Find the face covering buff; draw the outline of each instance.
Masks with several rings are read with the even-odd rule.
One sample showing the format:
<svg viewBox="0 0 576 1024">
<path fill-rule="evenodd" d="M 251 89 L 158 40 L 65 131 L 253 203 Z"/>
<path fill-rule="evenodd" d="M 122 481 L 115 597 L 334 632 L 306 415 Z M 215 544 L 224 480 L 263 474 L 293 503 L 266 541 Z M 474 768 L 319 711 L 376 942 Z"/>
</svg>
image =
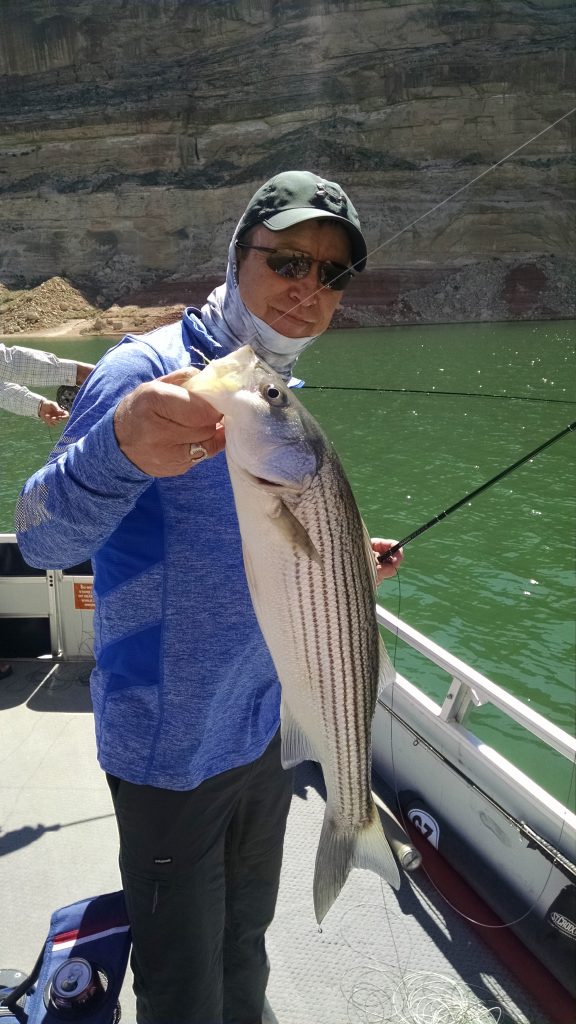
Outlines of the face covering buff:
<svg viewBox="0 0 576 1024">
<path fill-rule="evenodd" d="M 226 282 L 211 293 L 201 311 L 202 320 L 208 331 L 223 347 L 227 352 L 247 344 L 286 381 L 290 380 L 293 366 L 301 352 L 311 344 L 317 336 L 296 339 L 282 335 L 248 310 L 239 294 L 235 241 L 235 232 L 229 248 Z"/>
</svg>

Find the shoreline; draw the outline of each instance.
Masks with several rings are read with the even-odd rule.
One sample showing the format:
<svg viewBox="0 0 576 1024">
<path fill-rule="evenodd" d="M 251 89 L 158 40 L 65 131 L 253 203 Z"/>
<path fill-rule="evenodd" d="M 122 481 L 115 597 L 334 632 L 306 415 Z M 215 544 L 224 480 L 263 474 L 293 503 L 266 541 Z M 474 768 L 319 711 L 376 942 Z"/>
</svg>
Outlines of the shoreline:
<svg viewBox="0 0 576 1024">
<path fill-rule="evenodd" d="M 119 313 L 118 307 L 95 316 L 62 320 L 58 323 L 39 329 L 26 329 L 8 334 L 4 332 L 0 333 L 0 342 L 18 346 L 20 339 L 48 339 L 78 341 L 96 337 L 120 339 L 129 333 L 144 334 L 168 323 L 176 322 L 182 317 L 183 306 L 162 306 L 158 307 L 132 307 Z"/>
<path fill-rule="evenodd" d="M 185 304 L 180 301 L 169 301 L 157 295 L 133 295 L 104 309 L 98 308 L 89 301 L 65 279 L 54 277 L 33 288 L 13 291 L 0 287 L 0 337 L 2 341 L 17 345 L 20 338 L 38 339 L 81 340 L 85 337 L 121 338 L 128 333 L 142 334 L 180 319 Z"/>
<path fill-rule="evenodd" d="M 34 330 L 9 334 L 0 334 L 0 342 L 9 342 L 17 346 L 19 337 L 28 339 L 43 338 L 52 338 L 62 340 L 69 340 L 80 341 L 92 337 L 100 336 L 105 337 L 116 335 L 123 336 L 123 332 L 110 332 L 88 331 L 93 323 L 91 319 L 63 321 L 59 326 L 48 327 L 42 330 Z"/>
<path fill-rule="evenodd" d="M 95 326 L 93 318 L 66 320 L 57 325 L 38 330 L 33 330 L 9 334 L 0 333 L 0 342 L 10 347 L 19 345 L 27 340 L 44 339 L 79 342 L 95 338 L 121 339 L 128 333 L 141 334 L 153 330 L 162 325 L 157 315 L 162 312 L 166 318 L 166 307 L 159 309 L 150 310 L 138 309 L 139 317 L 127 318 L 121 327 Z M 378 324 L 340 323 L 331 325 L 331 330 L 358 330 L 364 328 L 371 330 L 404 327 L 423 327 L 463 325 L 470 324 L 551 323 L 574 322 L 575 318 L 569 316 L 549 318 L 531 318 L 472 320 L 431 320 L 412 322 L 390 322 Z M 181 318 L 181 309 L 171 309 L 171 315 L 162 323 L 175 322 Z M 146 314 L 152 314 L 148 323 L 142 323 L 142 315 L 147 319 Z M 141 323 L 134 322 L 139 318 Z"/>
</svg>

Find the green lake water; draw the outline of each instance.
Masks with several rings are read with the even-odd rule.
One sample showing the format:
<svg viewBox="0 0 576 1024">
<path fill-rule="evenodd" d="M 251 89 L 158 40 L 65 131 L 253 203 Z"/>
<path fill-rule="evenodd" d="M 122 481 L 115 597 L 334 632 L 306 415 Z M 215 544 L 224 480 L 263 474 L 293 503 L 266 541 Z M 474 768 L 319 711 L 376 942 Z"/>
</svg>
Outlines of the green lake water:
<svg viewBox="0 0 576 1024">
<path fill-rule="evenodd" d="M 297 367 L 307 386 L 299 395 L 328 433 L 342 459 L 371 535 L 402 538 L 576 420 L 576 322 L 562 322 L 441 325 L 330 332 L 302 356 Z M 576 687 L 574 605 L 575 586 L 576 432 L 565 437 L 406 546 L 405 561 L 398 578 L 380 586 L 380 603 L 560 726 L 574 735 Z M 489 706 L 474 711 L 471 723 L 475 731 L 567 805 L 574 804 L 574 774 L 570 765 Z M 15 498 L 24 480 L 44 461 L 60 432 L 36 421 L 0 412 L 0 530 L 12 531 Z M 440 702 L 450 681 L 444 673 L 430 668 L 422 679 L 422 661 L 413 651 L 387 636 L 387 644 L 400 672 L 414 681 Z M 14 338 L 14 342 L 48 350 L 94 362 L 112 343 L 102 339 L 63 340 Z"/>
</svg>

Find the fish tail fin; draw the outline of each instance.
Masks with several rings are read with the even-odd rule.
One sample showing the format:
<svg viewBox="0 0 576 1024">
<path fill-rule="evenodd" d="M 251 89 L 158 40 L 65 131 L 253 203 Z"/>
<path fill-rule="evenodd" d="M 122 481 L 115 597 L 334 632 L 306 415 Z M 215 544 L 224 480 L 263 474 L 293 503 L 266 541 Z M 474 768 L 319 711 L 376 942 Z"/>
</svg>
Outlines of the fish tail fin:
<svg viewBox="0 0 576 1024">
<path fill-rule="evenodd" d="M 395 858 L 384 833 L 376 807 L 373 804 L 373 813 L 369 822 L 363 828 L 349 831 L 340 831 L 335 827 L 329 807 L 326 807 L 320 840 L 317 853 L 313 888 L 315 913 L 318 924 L 320 924 L 342 889 L 352 868 L 357 867 L 372 870 L 397 889 L 400 885 L 400 877 Z"/>
<path fill-rule="evenodd" d="M 342 889 L 351 870 L 357 833 L 337 831 L 332 820 L 329 806 L 327 804 L 325 812 L 319 844 L 316 857 L 313 891 L 315 913 L 318 924 L 320 924 Z"/>
<path fill-rule="evenodd" d="M 370 823 L 361 830 L 357 838 L 353 862 L 352 866 L 372 870 L 397 890 L 400 886 L 400 876 L 395 855 L 385 834 L 377 808 L 373 802 Z"/>
</svg>

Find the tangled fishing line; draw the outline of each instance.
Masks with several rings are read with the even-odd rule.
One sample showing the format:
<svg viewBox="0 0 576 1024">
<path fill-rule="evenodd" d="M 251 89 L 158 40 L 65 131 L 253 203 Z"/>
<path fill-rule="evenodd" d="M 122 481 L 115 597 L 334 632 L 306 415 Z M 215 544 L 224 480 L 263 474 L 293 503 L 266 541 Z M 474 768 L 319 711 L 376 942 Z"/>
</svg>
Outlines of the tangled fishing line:
<svg viewBox="0 0 576 1024">
<path fill-rule="evenodd" d="M 450 976 L 434 972 L 418 971 L 404 975 L 389 992 L 368 979 L 360 979 L 354 986 L 348 998 L 348 1019 L 351 1024 L 494 1024 L 500 1021 L 502 1012 L 500 1007 L 485 1007 L 476 1000 Z"/>
<path fill-rule="evenodd" d="M 350 934 L 350 923 L 344 924 L 349 912 L 353 921 L 358 921 L 358 904 L 345 914 L 341 922 L 340 933 L 347 948 L 361 959 L 364 965 L 354 977 L 349 972 L 341 982 L 341 991 L 346 1002 L 347 1024 L 498 1024 L 502 1019 L 502 1008 L 498 1005 L 487 1006 L 469 985 L 442 971 L 411 969 L 410 962 L 415 949 L 404 915 L 395 921 L 396 912 L 387 905 L 384 886 L 381 880 L 382 904 L 388 929 L 386 940 L 386 952 L 376 953 L 363 947 L 364 931 L 359 933 L 356 942 Z M 442 920 L 432 905 L 426 906 L 437 928 L 442 928 Z M 366 912 L 373 909 L 373 905 L 366 905 Z M 418 891 L 412 886 L 416 897 Z"/>
</svg>

